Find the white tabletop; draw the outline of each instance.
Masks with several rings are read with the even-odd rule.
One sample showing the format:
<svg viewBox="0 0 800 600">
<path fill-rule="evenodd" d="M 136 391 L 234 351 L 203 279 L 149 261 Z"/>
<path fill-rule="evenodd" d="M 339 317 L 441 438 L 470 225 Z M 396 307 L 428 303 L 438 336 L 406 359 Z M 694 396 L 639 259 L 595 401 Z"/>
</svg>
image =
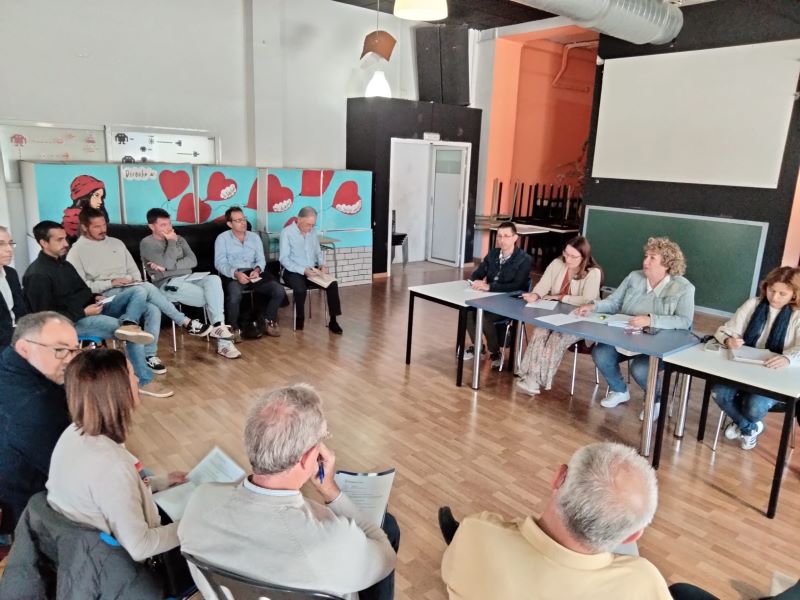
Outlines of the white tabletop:
<svg viewBox="0 0 800 600">
<path fill-rule="evenodd" d="M 734 361 L 728 358 L 728 352 L 724 349 L 717 352 L 704 350 L 702 343 L 665 357 L 665 362 L 692 369 L 735 382 L 749 385 L 779 394 L 796 398 L 800 398 L 800 366 L 791 366 L 780 369 L 771 369 L 764 366 Z"/>
<path fill-rule="evenodd" d="M 473 290 L 468 286 L 466 280 L 459 280 L 447 282 L 414 286 L 410 286 L 408 290 L 422 296 L 428 297 L 462 307 L 467 307 L 466 301 L 497 295 L 497 292 L 484 292 Z"/>
</svg>

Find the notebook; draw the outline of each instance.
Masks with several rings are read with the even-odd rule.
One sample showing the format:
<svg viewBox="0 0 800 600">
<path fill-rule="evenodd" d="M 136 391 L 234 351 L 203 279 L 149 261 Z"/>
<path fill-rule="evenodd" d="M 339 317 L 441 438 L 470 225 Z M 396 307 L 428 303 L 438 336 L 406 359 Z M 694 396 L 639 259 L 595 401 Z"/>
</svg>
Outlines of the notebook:
<svg viewBox="0 0 800 600">
<path fill-rule="evenodd" d="M 743 346 L 737 349 L 733 349 L 729 350 L 731 359 L 738 362 L 763 365 L 770 359 L 778 355 L 766 349 L 760 349 L 747 346 Z"/>
</svg>

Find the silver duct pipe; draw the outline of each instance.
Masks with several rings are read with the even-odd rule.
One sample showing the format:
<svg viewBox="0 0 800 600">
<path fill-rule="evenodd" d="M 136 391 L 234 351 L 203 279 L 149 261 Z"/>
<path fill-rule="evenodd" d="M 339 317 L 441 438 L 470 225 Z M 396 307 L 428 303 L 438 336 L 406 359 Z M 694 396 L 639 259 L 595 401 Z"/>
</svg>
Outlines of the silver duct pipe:
<svg viewBox="0 0 800 600">
<path fill-rule="evenodd" d="M 683 26 L 683 17 L 679 7 L 661 0 L 513 0 L 516 2 L 572 19 L 578 25 L 637 44 L 651 43 L 656 44 L 667 43 L 677 36 Z"/>
</svg>

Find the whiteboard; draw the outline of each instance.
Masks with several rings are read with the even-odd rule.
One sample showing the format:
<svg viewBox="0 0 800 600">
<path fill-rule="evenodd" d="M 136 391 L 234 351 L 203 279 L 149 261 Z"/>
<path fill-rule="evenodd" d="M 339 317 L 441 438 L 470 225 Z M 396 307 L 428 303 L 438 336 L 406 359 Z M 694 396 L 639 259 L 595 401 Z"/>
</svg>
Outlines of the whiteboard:
<svg viewBox="0 0 800 600">
<path fill-rule="evenodd" d="M 163 130 L 159 128 L 127 128 L 123 126 L 108 126 L 108 143 L 109 161 L 129 163 L 136 162 L 187 163 L 196 164 L 214 164 L 218 163 L 217 140 L 204 131 L 192 130 Z"/>
<path fill-rule="evenodd" d="M 768 188 L 777 187 L 800 71 L 800 40 L 649 56 L 605 60 L 592 177 Z"/>
<path fill-rule="evenodd" d="M 3 161 L 3 168 L 7 183 L 16 183 L 20 181 L 18 161 L 22 160 L 43 161 L 61 161 L 102 162 L 106 161 L 106 147 L 103 126 L 85 126 L 73 127 L 62 125 L 36 124 L 7 122 L 0 124 L 0 151 Z"/>
</svg>

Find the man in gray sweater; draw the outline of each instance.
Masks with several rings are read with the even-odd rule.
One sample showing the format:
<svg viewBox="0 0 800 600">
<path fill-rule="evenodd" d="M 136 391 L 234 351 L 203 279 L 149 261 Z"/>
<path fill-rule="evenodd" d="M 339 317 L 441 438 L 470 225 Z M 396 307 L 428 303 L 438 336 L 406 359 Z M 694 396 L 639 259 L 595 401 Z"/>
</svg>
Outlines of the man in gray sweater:
<svg viewBox="0 0 800 600">
<path fill-rule="evenodd" d="M 335 455 L 323 442 L 329 435 L 319 396 L 309 385 L 301 384 L 271 391 L 257 401 L 250 411 L 245 428 L 245 444 L 253 473 L 238 484 L 202 484 L 194 491 L 179 525 L 178 534 L 183 551 L 219 567 L 257 580 L 300 589 L 320 591 L 361 600 L 387 600 L 393 598 L 396 555 L 400 533 L 395 519 L 386 512 L 382 529 L 366 518 L 334 482 Z M 204 598 L 212 600 L 217 597 L 200 573 L 192 568 L 193 576 Z M 309 480 L 323 498 L 323 504 L 304 498 L 299 489 Z"/>
<path fill-rule="evenodd" d="M 224 320 L 224 296 L 219 276 L 211 274 L 196 274 L 189 279 L 193 269 L 197 266 L 196 256 L 187 242 L 173 230 L 169 213 L 162 208 L 152 208 L 147 213 L 147 222 L 152 234 L 144 238 L 140 243 L 140 255 L 151 280 L 164 294 L 170 301 L 196 307 L 205 307 L 212 325 L 209 336 L 218 340 L 218 354 L 231 359 L 239 358 L 242 354 L 233 344 L 233 334 Z"/>
</svg>

